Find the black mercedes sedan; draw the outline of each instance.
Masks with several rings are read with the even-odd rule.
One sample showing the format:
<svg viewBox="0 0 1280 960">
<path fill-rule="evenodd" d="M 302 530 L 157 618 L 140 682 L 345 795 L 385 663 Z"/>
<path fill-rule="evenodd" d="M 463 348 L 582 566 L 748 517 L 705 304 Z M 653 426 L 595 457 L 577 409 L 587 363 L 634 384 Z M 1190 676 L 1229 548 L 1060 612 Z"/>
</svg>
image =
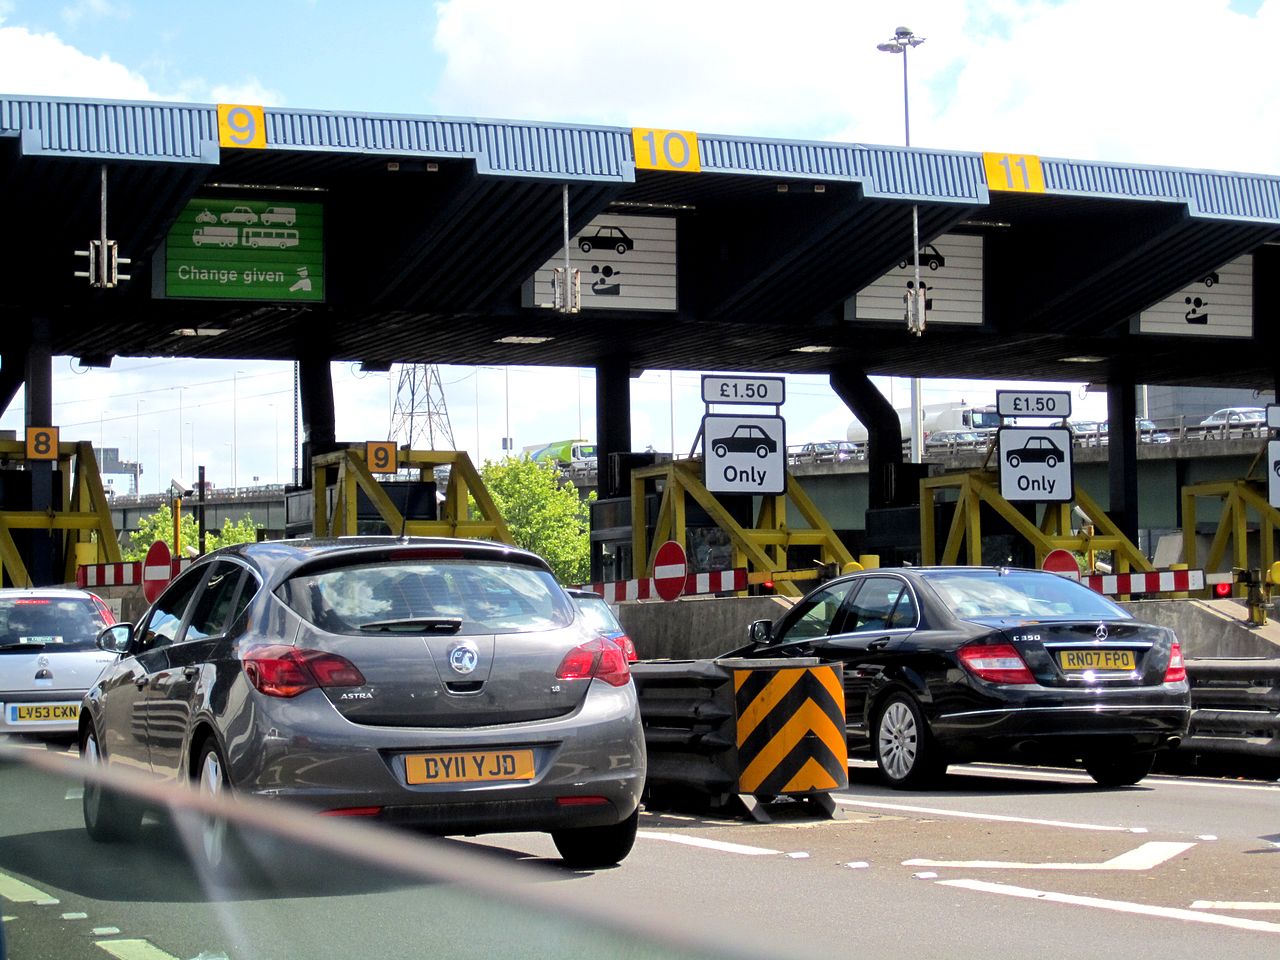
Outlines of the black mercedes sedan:
<svg viewBox="0 0 1280 960">
<path fill-rule="evenodd" d="M 1179 641 L 1170 629 L 1141 622 L 1107 598 L 1067 578 L 1041 571 L 1004 568 L 933 567 L 866 570 L 821 584 L 776 622 L 756 621 L 749 629 L 749 644 L 732 655 L 752 657 L 814 656 L 844 663 L 847 738 L 851 750 L 873 756 L 886 783 L 897 788 L 916 788 L 933 784 L 949 764 L 981 760 L 1056 763 L 1080 761 L 1099 785 L 1130 786 L 1147 776 L 1158 751 L 1176 746 L 1186 732 L 1191 705 Z"/>
</svg>

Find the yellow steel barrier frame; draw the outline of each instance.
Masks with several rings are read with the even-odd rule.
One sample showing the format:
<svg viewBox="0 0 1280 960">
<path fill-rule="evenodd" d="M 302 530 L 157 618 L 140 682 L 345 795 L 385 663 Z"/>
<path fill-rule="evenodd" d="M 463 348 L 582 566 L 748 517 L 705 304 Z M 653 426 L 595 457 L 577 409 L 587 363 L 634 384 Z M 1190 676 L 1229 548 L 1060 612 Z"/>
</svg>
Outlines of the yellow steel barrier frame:
<svg viewBox="0 0 1280 960">
<path fill-rule="evenodd" d="M 12 535 L 13 530 L 44 530 L 61 532 L 64 558 L 64 582 L 75 582 L 77 562 L 75 544 L 94 543 L 97 563 L 117 563 L 121 561 L 120 549 L 91 442 L 59 442 L 57 462 L 62 488 L 63 510 L 33 511 L 0 511 L 0 584 L 30 588 L 33 583 Z M 26 460 L 26 442 L 19 440 L 0 440 L 0 459 L 22 462 Z"/>
<path fill-rule="evenodd" d="M 420 481 L 430 480 L 434 466 L 450 465 L 450 477 L 438 520 L 406 520 L 368 469 L 363 444 L 312 458 L 313 532 L 316 537 L 352 536 L 357 533 L 357 492 L 363 490 L 393 535 L 457 537 L 494 540 L 514 545 L 514 540 L 482 480 L 465 452 L 397 449 L 396 455 L 397 468 L 417 469 Z M 333 517 L 327 515 L 326 473 L 331 468 L 337 468 L 337 496 Z M 480 515 L 478 521 L 470 517 L 469 498 L 474 500 Z"/>
<path fill-rule="evenodd" d="M 941 490 L 955 489 L 958 499 L 940 562 L 945 565 L 959 563 L 963 544 L 969 565 L 982 565 L 980 507 L 984 502 L 1035 548 L 1035 566 L 1040 567 L 1048 553 L 1057 548 L 1084 553 L 1100 550 L 1112 550 L 1116 572 L 1149 571 L 1156 569 L 1083 490 L 1077 487 L 1073 502 L 1047 504 L 1040 525 L 1035 525 L 999 493 L 996 473 L 989 471 L 972 471 L 923 479 L 920 483 L 922 563 L 927 566 L 939 563 L 936 553 L 935 507 Z M 1093 520 L 1099 534 L 1072 532 L 1071 511 L 1074 502 Z"/>
<path fill-rule="evenodd" d="M 851 563 L 854 559 L 795 478 L 788 473 L 785 494 L 762 496 L 755 527 L 749 529 L 741 526 L 705 486 L 701 478 L 702 459 L 693 458 L 632 471 L 631 494 L 633 541 L 633 577 L 651 577 L 657 549 L 666 539 L 686 544 L 686 497 L 698 504 L 730 539 L 733 553 L 731 567 L 746 567 L 749 575 L 787 570 L 787 550 L 799 546 L 818 546 L 822 563 Z M 664 479 L 665 483 L 652 543 L 646 534 L 644 501 L 645 481 Z M 778 594 L 800 597 L 805 591 L 780 576 L 774 580 Z M 788 500 L 809 527 L 792 529 L 787 522 Z"/>
<path fill-rule="evenodd" d="M 1269 570 L 1276 559 L 1274 545 L 1276 529 L 1280 529 L 1280 512 L 1270 505 L 1265 481 L 1246 479 L 1203 483 L 1184 487 L 1182 491 L 1183 541 L 1183 558 L 1190 568 L 1197 568 L 1198 550 L 1195 534 L 1199 498 L 1213 498 L 1222 501 L 1222 514 L 1203 567 L 1209 571 L 1219 571 L 1227 553 L 1228 543 L 1232 548 L 1232 566 L 1248 570 L 1248 522 L 1250 509 L 1257 514 L 1259 521 L 1259 553 L 1261 570 Z M 1236 583 L 1233 587 L 1233 596 L 1245 596 L 1246 588 Z"/>
</svg>

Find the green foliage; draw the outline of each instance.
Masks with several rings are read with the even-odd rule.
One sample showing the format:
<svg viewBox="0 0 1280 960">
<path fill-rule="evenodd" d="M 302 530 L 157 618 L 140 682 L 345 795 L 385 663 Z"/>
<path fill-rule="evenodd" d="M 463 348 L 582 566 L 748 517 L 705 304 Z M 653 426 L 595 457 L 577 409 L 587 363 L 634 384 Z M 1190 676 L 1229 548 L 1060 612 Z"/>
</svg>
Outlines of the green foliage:
<svg viewBox="0 0 1280 960">
<path fill-rule="evenodd" d="M 517 545 L 534 552 L 546 559 L 561 582 L 569 584 L 585 582 L 589 577 L 589 502 L 581 499 L 573 485 L 562 481 L 557 467 L 553 463 L 533 461 L 523 457 L 485 462 L 480 474 L 500 514 L 508 526 Z"/>
<path fill-rule="evenodd" d="M 173 534 L 173 516 L 171 506 L 167 503 L 161 505 L 154 513 L 139 519 L 139 529 L 129 535 L 128 544 L 122 547 L 122 558 L 126 561 L 142 561 L 153 543 L 163 539 L 176 556 Z M 211 551 L 230 544 L 255 541 L 257 537 L 257 527 L 247 513 L 237 524 L 225 518 L 221 532 L 207 531 L 206 536 L 206 550 Z M 199 547 L 198 527 L 193 513 L 184 512 L 181 517 L 181 535 L 184 553 L 187 547 Z"/>
</svg>

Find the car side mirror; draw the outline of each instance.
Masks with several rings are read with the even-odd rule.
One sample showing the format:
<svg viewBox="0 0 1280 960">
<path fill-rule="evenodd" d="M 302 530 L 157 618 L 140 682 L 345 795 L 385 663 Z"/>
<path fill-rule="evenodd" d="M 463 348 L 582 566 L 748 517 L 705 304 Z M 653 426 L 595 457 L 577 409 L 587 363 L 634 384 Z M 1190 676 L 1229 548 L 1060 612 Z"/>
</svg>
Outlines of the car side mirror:
<svg viewBox="0 0 1280 960">
<path fill-rule="evenodd" d="M 774 639 L 772 629 L 772 621 L 768 620 L 759 620 L 751 623 L 748 628 L 748 638 L 749 642 L 760 645 L 769 645 L 773 643 Z"/>
<path fill-rule="evenodd" d="M 133 625 L 129 623 L 118 623 L 102 630 L 99 634 L 96 641 L 98 648 L 107 652 L 119 655 L 127 654 L 130 650 L 133 637 Z"/>
</svg>

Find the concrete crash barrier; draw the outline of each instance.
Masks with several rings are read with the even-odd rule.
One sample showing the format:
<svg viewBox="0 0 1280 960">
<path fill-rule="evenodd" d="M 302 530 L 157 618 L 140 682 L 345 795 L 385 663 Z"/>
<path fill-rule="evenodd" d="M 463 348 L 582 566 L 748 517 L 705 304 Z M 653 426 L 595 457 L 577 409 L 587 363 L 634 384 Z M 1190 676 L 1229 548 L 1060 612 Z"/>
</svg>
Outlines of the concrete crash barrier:
<svg viewBox="0 0 1280 960">
<path fill-rule="evenodd" d="M 1191 693 L 1192 711 L 1188 736 L 1179 749 L 1198 754 L 1226 754 L 1280 762 L 1280 659 L 1251 658 L 1247 659 L 1187 659 L 1186 666 Z"/>
<path fill-rule="evenodd" d="M 830 792 L 847 788 L 848 778 L 842 666 L 809 659 L 727 659 L 641 662 L 633 665 L 648 753 L 647 785 L 651 804 L 678 794 L 697 794 L 719 808 L 736 798 L 759 820 L 769 819 L 760 804 L 781 796 L 809 800 L 832 817 L 837 811 Z"/>
</svg>

